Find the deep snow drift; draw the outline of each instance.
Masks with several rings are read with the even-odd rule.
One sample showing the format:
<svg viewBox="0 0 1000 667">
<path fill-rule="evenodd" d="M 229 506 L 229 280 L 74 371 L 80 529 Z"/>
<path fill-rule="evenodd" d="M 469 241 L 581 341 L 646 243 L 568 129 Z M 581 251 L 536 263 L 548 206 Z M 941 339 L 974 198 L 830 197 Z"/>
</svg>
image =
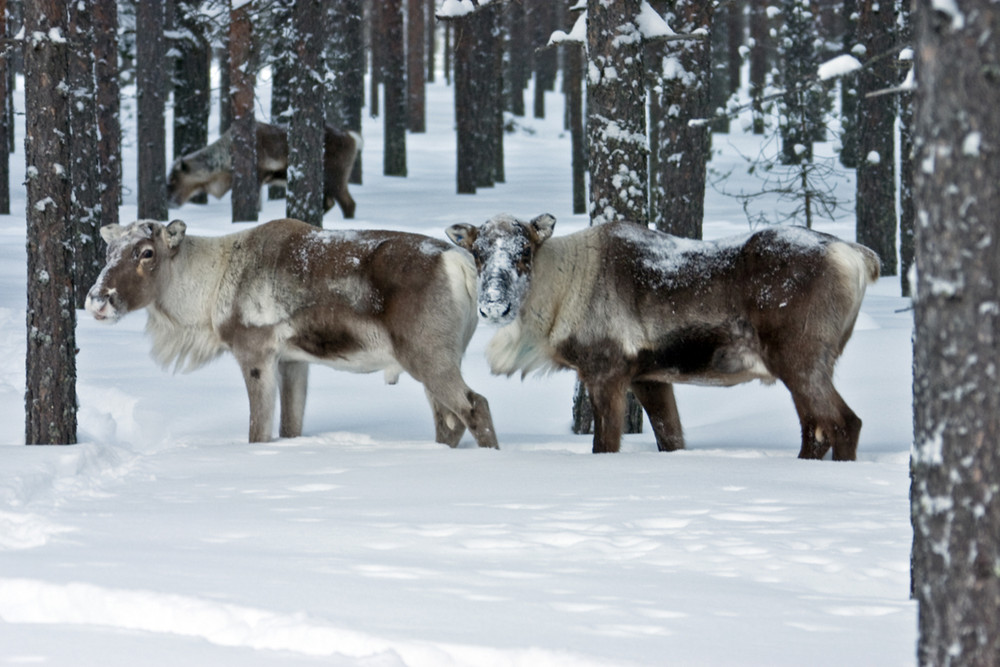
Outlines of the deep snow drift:
<svg viewBox="0 0 1000 667">
<path fill-rule="evenodd" d="M 226 357 L 190 375 L 170 375 L 152 363 L 140 313 L 111 328 L 78 313 L 80 446 L 23 447 L 25 280 L 23 190 L 18 190 L 12 216 L 0 217 L 0 664 L 99 666 L 330 664 L 375 666 L 504 665 L 905 665 L 914 662 L 916 608 L 908 598 L 911 319 L 893 276 L 871 289 L 835 379 L 843 395 L 864 421 L 858 463 L 798 462 L 798 424 L 786 389 L 755 384 L 728 389 L 680 387 L 678 393 L 688 450 L 657 454 L 651 433 L 627 436 L 618 455 L 592 456 L 589 437 L 569 433 L 571 374 L 509 379 L 490 376 L 482 353 L 492 331 L 481 325 L 465 359 L 465 379 L 491 402 L 502 450 L 478 450 L 468 435 L 458 451 L 434 443 L 431 415 L 420 387 L 408 377 L 387 387 L 379 374 L 361 377 L 314 367 L 303 438 L 252 446 L 246 443 L 248 404 L 236 364 Z M 444 227 L 506 211 L 523 217 L 552 212 L 562 235 L 587 223 L 570 213 L 569 138 L 561 131 L 560 97 L 549 94 L 549 119 L 521 121 L 522 129 L 507 136 L 507 183 L 471 196 L 455 195 L 451 92 L 440 83 L 430 88 L 429 134 L 408 137 L 409 178 L 380 177 L 382 128 L 366 117 L 363 186 L 352 186 L 359 216 L 350 227 L 405 229 L 444 238 Z M 222 234 L 232 229 L 228 199 L 172 211 L 196 234 Z M 739 203 L 710 191 L 706 217 L 707 238 L 748 231 Z M 715 137 L 714 169 L 725 171 L 756 151 L 756 138 L 735 134 Z M 821 229 L 852 239 L 853 219 L 820 225 Z M 283 202 L 267 202 L 260 221 L 283 216 Z M 134 127 L 130 140 L 124 173 L 135 179 Z M 122 210 L 123 223 L 135 218 L 134 185 Z M 346 227 L 338 209 L 325 218 L 326 228 Z M 20 142 L 12 166 L 24 170 Z"/>
</svg>

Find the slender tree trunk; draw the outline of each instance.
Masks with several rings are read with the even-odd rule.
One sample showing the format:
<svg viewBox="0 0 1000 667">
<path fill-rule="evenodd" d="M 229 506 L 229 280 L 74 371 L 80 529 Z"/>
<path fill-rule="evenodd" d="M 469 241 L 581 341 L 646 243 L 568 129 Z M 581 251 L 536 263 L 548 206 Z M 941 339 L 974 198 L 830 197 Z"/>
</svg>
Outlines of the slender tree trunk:
<svg viewBox="0 0 1000 667">
<path fill-rule="evenodd" d="M 384 116 L 384 157 L 383 174 L 391 176 L 407 176 L 406 146 L 407 110 L 406 68 L 404 46 L 404 28 L 402 0 L 383 0 L 382 14 L 383 70 Z"/>
<path fill-rule="evenodd" d="M 434 17 L 436 6 L 436 0 L 424 0 L 425 4 L 425 37 L 426 59 L 426 81 L 433 84 L 436 80 L 436 53 L 437 49 L 436 40 L 436 21 Z"/>
<path fill-rule="evenodd" d="M 71 212 L 71 184 L 64 166 L 70 164 L 69 144 L 64 139 L 70 120 L 70 101 L 68 97 L 68 52 L 66 6 L 61 0 L 33 0 L 27 4 L 25 14 L 25 95 L 26 125 L 25 146 L 27 185 L 27 288 L 26 424 L 25 433 L 26 444 L 74 444 L 77 437 L 75 339 L 76 311 L 74 307 L 74 264 L 75 232 Z"/>
<path fill-rule="evenodd" d="M 549 37 L 556 27 L 555 0 L 530 0 L 528 8 L 527 24 L 533 28 L 535 86 L 534 91 L 533 114 L 535 118 L 545 118 L 545 92 L 553 90 L 558 69 L 557 49 L 536 50 L 548 42 Z"/>
<path fill-rule="evenodd" d="M 856 200 L 857 222 L 857 241 L 876 251 L 880 255 L 882 276 L 897 275 L 897 224 L 895 188 L 895 99 L 888 95 L 869 97 L 868 93 L 893 86 L 897 84 L 894 58 L 872 58 L 859 75 L 859 94 L 857 124 L 858 138 L 857 195 Z M 896 16 L 893 3 L 874 0 L 861 0 L 859 4 L 858 39 L 866 48 L 867 53 L 874 57 L 889 51 L 894 47 Z"/>
<path fill-rule="evenodd" d="M 100 0 L 93 5 L 95 68 L 95 75 L 97 83 L 96 104 L 98 139 L 98 175 L 100 191 L 102 219 L 103 224 L 117 224 L 119 220 L 119 206 L 121 202 L 121 142 L 118 49 L 118 16 L 116 0 Z"/>
<path fill-rule="evenodd" d="M 753 134 L 763 134 L 765 130 L 765 123 L 763 105 L 763 98 L 767 82 L 767 74 L 770 66 L 769 51 L 771 43 L 767 13 L 768 4 L 766 0 L 749 0 L 750 5 L 749 24 L 750 40 L 752 44 L 749 55 L 750 62 L 749 69 L 750 94 L 752 102 Z"/>
<path fill-rule="evenodd" d="M 94 66 L 94 35 L 90 9 L 77 3 L 67 5 L 70 41 L 75 45 L 75 56 L 69 60 L 69 84 L 71 92 L 70 116 L 71 120 L 71 159 L 69 164 L 73 193 L 71 215 L 77 226 L 75 268 L 75 301 L 77 309 L 84 307 L 87 292 L 101 271 L 104 258 L 104 245 L 98 230 L 104 224 L 101 208 L 98 173 L 93 166 L 99 162 L 99 153 L 96 120 L 96 86 Z"/>
<path fill-rule="evenodd" d="M 408 0 L 407 19 L 407 95 L 408 128 L 412 133 L 426 133 L 425 88 L 425 0 Z"/>
<path fill-rule="evenodd" d="M 914 112 L 913 108 L 914 96 L 912 92 L 904 92 L 898 97 L 899 115 L 900 193 L 900 264 L 901 294 L 906 297 L 910 296 L 910 270 L 913 265 L 915 250 L 915 212 L 913 188 L 914 184 L 914 145 L 913 136 Z M 912 44 L 912 19 L 909 3 L 901 3 L 901 43 Z"/>
<path fill-rule="evenodd" d="M 165 220 L 168 216 L 166 188 L 166 138 L 164 108 L 165 100 L 165 85 L 164 8 L 161 3 L 145 0 L 137 3 L 136 24 L 143 26 L 142 37 L 136 41 L 138 144 L 138 214 L 141 219 Z"/>
<path fill-rule="evenodd" d="M 476 150 L 477 126 L 476 115 L 478 111 L 473 62 L 476 55 L 475 30 L 471 23 L 469 18 L 449 23 L 454 40 L 454 60 L 455 110 L 457 141 L 457 194 L 475 194 L 477 187 L 476 165 L 473 158 Z"/>
<path fill-rule="evenodd" d="M 855 72 L 841 77 L 840 82 L 841 122 L 842 126 L 841 139 L 840 161 L 843 166 L 853 169 L 858 167 L 857 127 L 858 103 L 858 76 Z M 842 9 L 845 25 L 843 40 L 843 52 L 849 54 L 854 52 L 854 48 L 858 43 L 858 22 L 857 18 L 858 4 L 857 0 L 843 0 Z"/>
<path fill-rule="evenodd" d="M 0 58 L 0 214 L 10 214 L 10 158 L 12 138 L 9 127 L 13 124 L 13 119 L 8 102 L 11 91 L 8 87 L 10 76 L 8 57 Z M 0 0 L 0 40 L 7 40 L 7 0 Z"/>
<path fill-rule="evenodd" d="M 509 35 L 508 64 L 505 83 L 509 95 L 506 108 L 516 116 L 521 117 L 525 116 L 525 108 L 524 91 L 528 83 L 530 68 L 530 58 L 528 34 L 525 15 L 525 0 L 510 0 L 505 13 Z"/>
<path fill-rule="evenodd" d="M 914 591 L 919 607 L 917 661 L 920 665 L 1000 665 L 1000 394 L 997 390 L 1000 334 L 1000 251 L 1000 186 L 1000 114 L 1000 88 L 997 84 L 997 64 L 1000 60 L 1000 6 L 986 0 L 969 0 L 956 7 L 924 0 L 916 2 L 916 93 L 915 138 L 917 148 L 914 192 L 917 214 L 914 374 L 914 441 L 911 496 L 914 533 Z"/>
<path fill-rule="evenodd" d="M 585 142 L 585 129 L 583 115 L 583 49 L 574 45 L 566 49 L 567 103 L 571 138 L 573 210 L 573 214 L 582 214 L 587 212 L 587 197 L 586 182 L 587 160 Z"/>
<path fill-rule="evenodd" d="M 271 123 L 287 127 L 290 121 L 291 107 L 291 91 L 290 82 L 295 55 L 291 48 L 274 49 L 271 60 L 272 84 L 269 115 Z M 293 20 L 293 0 L 279 0 L 274 6 L 272 14 L 273 20 L 272 28 L 286 46 L 291 43 L 293 36 L 290 26 Z M 279 200 L 286 198 L 286 189 L 284 185 L 270 184 L 267 189 L 269 200 Z M 330 106 L 335 103 L 336 97 L 330 95 L 327 90 L 327 115 L 330 115 Z"/>
<path fill-rule="evenodd" d="M 231 89 L 232 125 L 232 179 L 231 202 L 233 222 L 257 221 L 260 201 L 260 185 L 257 166 L 254 97 L 255 76 L 251 67 L 252 48 L 252 28 L 250 12 L 253 5 L 248 3 L 237 6 L 230 0 L 229 49 Z"/>
<path fill-rule="evenodd" d="M 193 0 L 177 0 L 176 9 L 177 14 L 176 21 L 179 38 L 175 40 L 174 47 L 179 54 L 175 62 L 173 155 L 175 160 L 208 144 L 208 124 L 211 107 L 211 83 L 210 79 L 211 47 L 205 33 L 205 28 L 199 21 L 200 2 Z M 207 194 L 202 193 L 189 198 L 192 203 L 207 204 Z"/>
<path fill-rule="evenodd" d="M 294 37 L 291 44 L 296 56 L 292 86 L 292 106 L 296 111 L 292 116 L 289 131 L 288 197 L 286 201 L 287 216 L 321 227 L 324 210 L 323 162 L 324 146 L 324 117 L 321 48 L 324 38 L 322 31 L 322 14 L 318 3 L 296 2 L 294 10 Z"/>
</svg>

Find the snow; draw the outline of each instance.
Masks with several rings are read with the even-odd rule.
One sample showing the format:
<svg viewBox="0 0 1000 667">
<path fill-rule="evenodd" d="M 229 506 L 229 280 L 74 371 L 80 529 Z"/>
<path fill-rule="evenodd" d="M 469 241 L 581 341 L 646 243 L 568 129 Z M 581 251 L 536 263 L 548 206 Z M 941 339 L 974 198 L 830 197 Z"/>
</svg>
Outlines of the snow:
<svg viewBox="0 0 1000 667">
<path fill-rule="evenodd" d="M 818 78 L 821 80 L 827 80 L 843 76 L 859 69 L 863 66 L 854 56 L 844 54 L 836 57 L 821 64 L 818 68 Z"/>
<path fill-rule="evenodd" d="M 462 367 L 468 384 L 489 399 L 502 449 L 479 450 L 468 435 L 456 451 L 433 442 L 433 422 L 421 387 L 406 375 L 389 388 L 379 375 L 354 375 L 313 367 L 303 438 L 247 445 L 248 405 L 238 367 L 228 355 L 191 374 L 165 374 L 150 357 L 142 313 L 108 328 L 77 312 L 79 446 L 23 447 L 25 320 L 25 193 L 14 188 L 11 216 L 0 216 L 0 648 L 0 663 L 88 667 L 195 665 L 327 665 L 356 667 L 520 665 L 910 665 L 915 660 L 916 610 L 909 593 L 909 454 L 911 447 L 911 318 L 895 277 L 871 287 L 835 378 L 843 396 L 864 421 L 857 463 L 798 461 L 799 426 L 786 389 L 753 384 L 731 388 L 677 387 L 688 450 L 658 454 L 651 432 L 626 436 L 620 454 L 592 456 L 589 436 L 572 436 L 569 427 L 573 375 L 558 373 L 519 380 L 490 375 L 483 352 L 496 328 L 480 324 Z M 584 228 L 587 217 L 571 214 L 569 137 L 562 129 L 561 96 L 550 92 L 546 120 L 522 119 L 525 129 L 505 137 L 507 182 L 471 196 L 455 194 L 452 92 L 440 82 L 429 87 L 427 135 L 408 135 L 408 178 L 381 177 L 382 127 L 365 112 L 365 185 L 351 187 L 359 217 L 346 225 L 337 208 L 324 218 L 327 229 L 401 228 L 445 239 L 444 228 L 458 222 L 480 223 L 504 210 L 526 220 L 546 211 L 557 217 L 556 235 Z M 220 235 L 247 225 L 231 223 L 228 198 L 170 211 L 196 235 Z M 750 231 L 740 203 L 708 191 L 705 236 L 717 239 Z M 712 167 L 746 180 L 741 154 L 757 154 L 759 137 L 718 135 Z M 135 175 L 134 114 L 126 111 L 125 175 Z M 820 223 L 821 230 L 852 239 L 854 220 Z M 121 221 L 136 218 L 135 183 L 129 180 Z M 21 139 L 12 161 L 12 184 L 24 181 Z M 284 215 L 283 202 L 266 202 L 261 221 Z"/>
</svg>

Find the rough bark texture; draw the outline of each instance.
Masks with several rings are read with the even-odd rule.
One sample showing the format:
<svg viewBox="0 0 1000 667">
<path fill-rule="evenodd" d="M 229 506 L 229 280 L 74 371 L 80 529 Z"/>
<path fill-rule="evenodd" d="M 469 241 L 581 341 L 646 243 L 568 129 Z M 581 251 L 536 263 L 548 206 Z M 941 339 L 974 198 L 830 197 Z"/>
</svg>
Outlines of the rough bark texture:
<svg viewBox="0 0 1000 667">
<path fill-rule="evenodd" d="M 470 17 L 462 20 L 451 22 L 454 41 L 454 61 L 455 107 L 457 148 L 456 191 L 460 194 L 475 194 L 477 187 L 477 177 L 475 155 L 477 148 L 477 134 L 478 126 L 476 116 L 479 110 L 478 99 L 478 89 L 475 74 L 474 60 L 477 56 L 476 41 L 477 33 Z"/>
<path fill-rule="evenodd" d="M 333 105 L 328 106 L 327 123 L 361 133 L 361 121 L 364 102 L 364 75 L 365 61 L 363 15 L 363 0 L 339 0 L 335 4 L 336 18 L 329 38 L 331 59 L 327 66 L 334 77 L 336 92 Z M 362 153 L 358 152 L 350 180 L 354 184 L 362 184 Z"/>
<path fill-rule="evenodd" d="M 93 4 L 93 17 L 95 36 L 94 50 L 95 54 L 96 104 L 98 139 L 98 174 L 101 202 L 102 224 L 117 224 L 119 220 L 119 207 L 121 200 L 121 149 L 120 102 L 118 52 L 118 16 L 116 0 L 99 0 Z"/>
<path fill-rule="evenodd" d="M 572 184 L 573 214 L 582 214 L 587 212 L 585 128 L 583 117 L 583 48 L 571 45 L 565 52 L 566 58 L 566 100 L 571 138 Z"/>
<path fill-rule="evenodd" d="M 10 214 L 10 148 L 10 129 L 13 124 L 13 117 L 10 112 L 8 82 L 10 71 L 7 58 L 0 58 L 0 214 Z M 7 39 L 7 0 L 0 0 L 0 39 Z"/>
<path fill-rule="evenodd" d="M 897 222 L 895 193 L 895 98 L 889 95 L 868 96 L 869 93 L 897 85 L 895 58 L 879 57 L 892 50 L 895 42 L 895 28 L 896 16 L 893 3 L 876 0 L 860 0 L 859 5 L 858 35 L 860 43 L 864 45 L 870 61 L 858 76 L 857 157 L 857 190 L 856 207 L 857 241 L 873 249 L 880 255 L 882 263 L 881 270 L 883 276 L 897 275 Z"/>
<path fill-rule="evenodd" d="M 76 442 L 76 394 L 74 279 L 73 273 L 75 229 L 71 218 L 71 185 L 66 167 L 71 159 L 65 134 L 70 126 L 70 101 L 67 94 L 68 58 L 66 7 L 62 0 L 33 0 L 27 4 L 25 14 L 25 99 L 26 121 L 25 149 L 27 184 L 27 269 L 26 444 L 72 444 Z"/>
<path fill-rule="evenodd" d="M 657 145 L 653 147 L 657 154 L 653 196 L 654 224 L 658 229 L 683 237 L 701 239 L 702 233 L 707 163 L 711 142 L 709 127 L 701 124 L 691 126 L 688 121 L 709 116 L 712 112 L 710 100 L 711 78 L 711 41 L 678 41 L 655 66 L 659 76 L 658 116 L 651 120 L 657 125 Z M 685 33 L 712 30 L 714 4 L 699 1 L 681 0 L 674 4 L 674 31 Z"/>
<path fill-rule="evenodd" d="M 254 109 L 254 91 L 255 77 L 251 63 L 253 47 L 252 39 L 251 2 L 233 8 L 230 13 L 229 38 L 229 61 L 231 85 L 230 91 L 232 114 L 232 181 L 231 202 L 233 222 L 257 221 L 259 208 L 260 188 L 257 171 L 256 140 Z"/>
<path fill-rule="evenodd" d="M 288 197 L 286 203 L 286 213 L 289 217 L 299 219 L 317 226 L 322 226 L 324 194 L 323 177 L 324 133 L 324 116 L 321 54 L 323 17 L 318 3 L 298 2 L 294 7 L 292 47 L 296 56 L 291 87 L 292 92 L 291 107 L 293 111 L 289 128 Z"/>
<path fill-rule="evenodd" d="M 269 113 L 272 124 L 288 126 L 289 121 L 291 98 L 290 78 L 295 54 L 290 48 L 277 48 L 272 51 L 271 63 L 272 79 L 271 99 Z M 288 45 L 292 37 L 290 29 L 292 18 L 293 4 L 292 0 L 280 0 L 273 6 L 272 13 L 273 25 L 272 29 L 282 44 Z M 286 195 L 286 186 L 271 184 L 267 190 L 269 200 L 285 199 Z M 330 107 L 331 97 L 327 94 L 327 116 L 331 114 Z"/>
<path fill-rule="evenodd" d="M 384 155 L 383 174 L 391 176 L 407 176 L 406 146 L 407 110 L 406 69 L 404 43 L 404 25 L 402 0 L 382 0 L 382 31 L 379 36 L 383 43 L 383 68 L 382 73 L 384 100 Z"/>
<path fill-rule="evenodd" d="M 769 31 L 769 21 L 767 15 L 767 0 L 749 0 L 749 30 L 752 47 L 749 54 L 749 72 L 750 92 L 752 103 L 753 130 L 754 134 L 763 134 L 765 130 L 765 124 L 763 106 L 763 97 L 766 86 L 768 71 L 770 67 L 770 57 L 771 41 Z"/>
<path fill-rule="evenodd" d="M 136 10 L 136 23 L 142 26 L 142 38 L 136 40 L 138 146 L 138 217 L 144 219 L 165 220 L 168 215 L 166 180 L 166 139 L 164 110 L 165 96 L 164 6 L 159 2 L 138 2 Z"/>
<path fill-rule="evenodd" d="M 208 121 L 210 113 L 211 95 L 210 67 L 211 61 L 211 48 L 206 32 L 206 27 L 199 19 L 201 6 L 199 0 L 177 0 L 176 32 L 178 36 L 173 45 L 178 54 L 174 66 L 174 110 L 173 155 L 175 159 L 208 145 Z M 189 201 L 200 204 L 207 203 L 207 194 L 203 193 L 192 197 Z"/>
<path fill-rule="evenodd" d="M 74 56 L 69 61 L 69 82 L 72 98 L 70 111 L 71 125 L 71 158 L 69 163 L 73 193 L 71 217 L 77 225 L 75 268 L 75 304 L 78 309 L 84 307 L 87 292 L 98 276 L 103 265 L 105 245 L 99 234 L 99 228 L 104 224 L 101 206 L 98 173 L 93 166 L 99 163 L 99 151 L 96 121 L 96 92 L 94 46 L 94 31 L 90 8 L 77 3 L 68 3 L 68 12 L 70 41 L 74 46 Z"/>
<path fill-rule="evenodd" d="M 1000 40 L 1000 7 L 985 0 L 974 0 L 947 6 L 922 0 L 916 4 L 916 61 L 918 86 L 915 120 L 917 146 L 915 180 L 918 282 L 915 302 L 914 389 L 915 438 L 911 497 L 914 526 L 914 592 L 919 605 L 918 662 L 923 665 L 1000 665 L 1000 393 L 997 389 L 1000 366 L 1000 250 L 1000 114 Z"/>
<path fill-rule="evenodd" d="M 914 96 L 912 92 L 900 93 L 898 98 L 899 128 L 900 189 L 899 196 L 900 201 L 899 226 L 901 295 L 910 297 L 910 269 L 913 265 L 915 250 L 915 210 L 913 194 L 914 172 L 914 145 L 913 136 L 914 112 L 913 108 Z M 901 3 L 900 8 L 900 43 L 913 44 L 912 18 L 909 3 Z M 912 63 L 901 63 L 905 66 L 896 79 L 901 82 L 905 77 Z"/>
</svg>

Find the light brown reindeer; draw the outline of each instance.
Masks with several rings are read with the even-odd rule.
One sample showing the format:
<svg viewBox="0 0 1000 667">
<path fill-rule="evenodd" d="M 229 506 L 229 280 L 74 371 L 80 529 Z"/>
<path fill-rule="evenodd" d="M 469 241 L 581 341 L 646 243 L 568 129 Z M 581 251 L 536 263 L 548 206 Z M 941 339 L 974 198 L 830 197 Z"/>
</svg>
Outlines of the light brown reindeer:
<svg viewBox="0 0 1000 667">
<path fill-rule="evenodd" d="M 227 350 L 233 353 L 243 373 L 250 404 L 249 440 L 255 442 L 270 440 L 277 392 L 281 400 L 279 436 L 292 438 L 301 434 L 309 363 L 320 363 L 351 372 L 385 371 L 387 382 L 394 383 L 404 370 L 422 383 L 433 408 L 437 441 L 456 447 L 467 426 L 481 447 L 498 446 L 487 400 L 467 387 L 460 372 L 461 359 L 476 326 L 474 268 L 467 254 L 442 241 L 415 234 L 383 231 L 325 231 L 296 220 L 281 219 L 219 238 L 187 235 L 185 223 L 140 221 L 127 226 L 109 225 L 100 230 L 108 244 L 107 264 L 88 294 L 86 307 L 96 319 L 113 323 L 131 311 L 148 310 L 147 333 L 152 337 L 154 357 L 163 365 L 191 371 Z"/>
<path fill-rule="evenodd" d="M 834 460 L 855 460 L 861 421 L 833 387 L 833 368 L 851 335 L 867 285 L 879 278 L 879 258 L 868 248 L 798 227 L 771 228 L 738 238 L 712 242 L 685 240 L 625 222 L 598 225 L 565 237 L 552 237 L 555 218 L 544 214 L 528 222 L 500 214 L 479 227 L 461 223 L 446 230 L 453 241 L 473 253 L 478 269 L 478 304 L 482 318 L 502 325 L 488 346 L 487 358 L 495 375 L 565 367 L 576 371 L 591 395 L 595 416 L 594 453 L 619 451 L 626 392 L 630 387 L 648 414 L 660 451 L 680 449 L 685 445 L 672 387 L 676 382 L 729 386 L 757 379 L 767 382 L 781 380 L 791 392 L 802 428 L 800 458 L 822 458 L 832 447 Z"/>
</svg>

